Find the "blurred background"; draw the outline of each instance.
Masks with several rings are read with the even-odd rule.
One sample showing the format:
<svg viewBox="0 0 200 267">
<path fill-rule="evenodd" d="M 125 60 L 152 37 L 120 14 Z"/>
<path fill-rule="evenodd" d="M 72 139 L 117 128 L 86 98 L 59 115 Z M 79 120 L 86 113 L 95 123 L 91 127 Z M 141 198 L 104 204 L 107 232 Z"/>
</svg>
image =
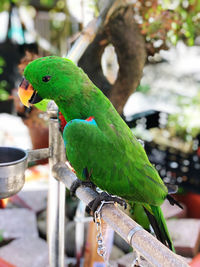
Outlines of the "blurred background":
<svg viewBox="0 0 200 267">
<path fill-rule="evenodd" d="M 175 197 L 184 205 L 183 212 L 164 203 L 163 208 L 177 253 L 187 258 L 191 266 L 200 266 L 200 142 L 200 4 L 199 0 L 131 0 L 121 1 L 116 0 L 104 25 L 98 32 L 80 59 L 78 64 L 111 101 L 136 136 L 143 141 L 150 160 L 156 168 L 165 182 L 179 185 L 179 189 Z M 0 0 L 0 146 L 12 146 L 26 149 L 48 147 L 48 119 L 46 113 L 34 108 L 28 109 L 22 106 L 16 94 L 25 66 L 31 61 L 39 57 L 50 55 L 65 56 L 88 23 L 100 14 L 106 1 L 88 0 Z M 47 266 L 46 225 L 46 206 L 48 183 L 48 161 L 38 161 L 26 171 L 26 182 L 22 191 L 9 199 L 1 200 L 0 219 L 0 260 L 22 267 L 31 266 Z M 79 201 L 72 200 L 68 193 L 67 197 L 66 228 L 66 254 L 72 265 L 76 263 L 75 242 L 74 238 L 75 228 L 74 216 Z M 130 247 L 115 234 L 111 259 L 116 266 L 128 266 Z M 20 230 L 16 227 L 24 221 L 24 230 Z M 30 240 L 33 236 L 34 241 L 30 247 Z M 86 247 L 83 243 L 82 257 Z M 13 252 L 13 261 L 9 256 Z M 29 256 L 26 251 L 32 251 Z M 42 251 L 43 257 L 39 257 Z"/>
</svg>

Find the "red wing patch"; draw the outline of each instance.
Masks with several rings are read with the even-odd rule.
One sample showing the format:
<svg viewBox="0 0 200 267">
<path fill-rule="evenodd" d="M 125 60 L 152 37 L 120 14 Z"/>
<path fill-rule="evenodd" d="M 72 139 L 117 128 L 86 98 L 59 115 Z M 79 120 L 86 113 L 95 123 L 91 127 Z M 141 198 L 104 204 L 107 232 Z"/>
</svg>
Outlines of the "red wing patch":
<svg viewBox="0 0 200 267">
<path fill-rule="evenodd" d="M 65 127 L 67 123 L 67 122 L 61 112 L 59 110 L 58 115 L 58 116 L 60 127 L 61 132 L 63 132 Z M 86 119 L 84 120 L 89 122 L 93 120 L 94 120 L 94 116 L 91 116 Z"/>
<path fill-rule="evenodd" d="M 59 110 L 58 116 L 60 125 L 60 129 L 62 133 L 64 129 L 67 123 L 67 122 L 61 112 Z"/>
<path fill-rule="evenodd" d="M 90 117 L 85 120 L 87 121 L 92 121 L 94 118 L 94 116 L 90 116 Z"/>
</svg>

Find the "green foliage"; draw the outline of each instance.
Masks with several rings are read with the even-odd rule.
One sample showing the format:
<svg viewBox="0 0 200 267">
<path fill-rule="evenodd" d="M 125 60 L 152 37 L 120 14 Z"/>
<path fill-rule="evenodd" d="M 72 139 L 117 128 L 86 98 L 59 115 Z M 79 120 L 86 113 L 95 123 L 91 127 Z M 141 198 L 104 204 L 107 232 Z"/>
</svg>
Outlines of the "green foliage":
<svg viewBox="0 0 200 267">
<path fill-rule="evenodd" d="M 144 85 L 141 85 L 141 84 L 137 87 L 136 91 L 140 92 L 145 94 L 146 93 L 150 90 L 150 86 L 148 84 Z"/>
<path fill-rule="evenodd" d="M 146 41 L 152 45 L 152 50 L 158 50 L 155 44 L 156 40 L 160 40 L 160 48 L 166 48 L 170 43 L 174 45 L 176 44 L 178 40 L 183 40 L 188 46 L 194 45 L 194 43 L 196 36 L 200 35 L 200 1 L 196 0 L 181 0 L 177 1 L 163 0 L 164 1 L 154 0 L 146 1 L 142 0 L 138 0 L 134 5 L 135 10 L 136 14 L 136 19 L 139 23 L 141 28 L 141 32 L 145 35 Z"/>
<path fill-rule="evenodd" d="M 53 0 L 40 0 L 40 4 L 47 7 L 52 7 L 53 6 L 55 1 Z"/>
<path fill-rule="evenodd" d="M 0 12 L 7 10 L 9 10 L 10 5 L 10 1 L 8 0 L 1 0 L 0 3 Z"/>
<path fill-rule="evenodd" d="M 6 90 L 7 84 L 8 84 L 6 80 L 1 80 L 0 83 L 0 101 L 3 101 L 8 99 L 9 95 L 9 94 Z M 2 74 L 4 70 L 3 69 L 6 64 L 5 59 L 4 61 L 3 57 L 0 56 L 0 75 Z"/>
<path fill-rule="evenodd" d="M 5 11 L 11 10 L 10 9 L 10 7 L 11 3 L 15 4 L 16 6 L 25 5 L 31 4 L 29 3 L 32 1 L 28 0 L 0 0 L 0 12 Z M 51 7 L 55 4 L 55 0 L 40 0 L 40 2 L 41 6 L 50 7 Z"/>
<path fill-rule="evenodd" d="M 27 4 L 28 2 L 29 4 L 29 0 L 1 0 L 0 3 L 0 12 L 4 11 L 8 11 L 10 8 L 11 3 L 12 3 L 18 6 Z"/>
<path fill-rule="evenodd" d="M 170 114 L 168 119 L 168 123 L 167 127 L 170 132 L 172 136 L 177 136 L 186 141 L 191 141 L 192 138 L 196 138 L 199 133 L 200 135 L 200 119 L 199 121 L 200 115 L 200 91 L 197 96 L 195 98 L 191 98 L 179 97 L 179 103 L 176 104 L 178 104 L 180 108 L 180 112 L 174 114 Z"/>
<path fill-rule="evenodd" d="M 147 1 L 143 0 L 137 0 L 133 5 L 135 12 L 135 17 L 140 26 L 142 34 L 145 34 L 146 42 L 150 44 L 149 49 L 153 54 L 161 49 L 165 49 L 171 44 L 175 45 L 178 40 L 183 40 L 188 46 L 194 45 L 194 43 L 196 36 L 200 35 L 200 0 L 181 0 L 177 1 L 169 0 L 151 0 Z M 50 12 L 62 12 L 68 15 L 66 0 L 40 0 L 41 5 L 51 9 Z M 6 10 L 10 10 L 10 3 L 14 3 L 18 6 L 33 3 L 29 0 L 0 0 L 0 12 Z M 54 18 L 52 22 L 52 30 L 56 41 L 58 38 L 56 31 L 62 33 L 64 28 L 68 32 L 69 32 L 64 21 L 58 20 Z M 98 0 L 90 0 L 89 4 L 92 8 L 96 16 L 100 13 Z M 159 40 L 160 41 L 159 45 L 155 42 Z"/>
<path fill-rule="evenodd" d="M 98 3 L 98 0 L 90 0 L 89 5 L 91 9 L 93 9 L 95 17 L 97 17 L 99 15 L 100 11 Z"/>
<path fill-rule="evenodd" d="M 5 59 L 4 61 L 3 57 L 0 56 L 0 76 L 3 72 L 3 68 L 5 65 Z"/>
<path fill-rule="evenodd" d="M 9 95 L 9 94 L 6 90 L 2 88 L 2 83 L 7 81 L 1 81 L 0 84 L 0 101 L 4 101 L 8 99 Z"/>
</svg>

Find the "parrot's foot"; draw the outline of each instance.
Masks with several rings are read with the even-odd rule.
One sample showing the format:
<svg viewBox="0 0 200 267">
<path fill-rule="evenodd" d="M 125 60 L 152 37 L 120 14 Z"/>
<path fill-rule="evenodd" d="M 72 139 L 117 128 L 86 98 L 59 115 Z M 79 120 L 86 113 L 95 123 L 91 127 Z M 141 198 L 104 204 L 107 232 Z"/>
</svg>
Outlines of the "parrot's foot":
<svg viewBox="0 0 200 267">
<path fill-rule="evenodd" d="M 88 181 L 82 181 L 78 179 L 76 179 L 72 184 L 70 188 L 71 197 L 72 195 L 74 198 L 77 189 L 79 188 L 77 187 L 83 186 L 88 187 L 94 190 L 96 190 L 96 187 L 92 182 Z"/>
<path fill-rule="evenodd" d="M 91 210 L 92 212 L 93 216 L 95 212 L 102 202 L 102 201 L 111 202 L 109 201 L 117 203 L 124 207 L 125 209 L 127 208 L 127 204 L 123 199 L 116 197 L 110 195 L 105 192 L 102 192 L 102 193 L 98 195 L 95 199 L 90 202 L 86 208 L 86 210 L 89 214 Z"/>
</svg>

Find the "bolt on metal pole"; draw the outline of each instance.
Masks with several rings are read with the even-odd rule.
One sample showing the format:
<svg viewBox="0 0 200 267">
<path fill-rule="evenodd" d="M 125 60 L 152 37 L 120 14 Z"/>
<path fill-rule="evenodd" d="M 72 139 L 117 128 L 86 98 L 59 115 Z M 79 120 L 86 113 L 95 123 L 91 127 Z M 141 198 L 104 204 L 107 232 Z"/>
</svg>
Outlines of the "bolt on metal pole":
<svg viewBox="0 0 200 267">
<path fill-rule="evenodd" d="M 55 164 L 59 162 L 63 162 L 66 160 L 65 155 L 65 151 L 63 142 L 62 137 L 59 131 L 59 126 L 57 118 L 57 109 L 56 105 L 51 102 L 48 111 L 50 119 L 49 120 L 49 145 L 51 152 L 51 156 L 49 159 L 49 166 L 50 170 L 49 183 L 48 197 L 47 210 L 47 236 L 49 251 L 49 267 L 64 267 L 64 256 L 65 248 L 64 250 L 65 234 L 65 195 L 66 189 L 64 184 L 54 178 L 52 172 L 52 168 Z"/>
</svg>

